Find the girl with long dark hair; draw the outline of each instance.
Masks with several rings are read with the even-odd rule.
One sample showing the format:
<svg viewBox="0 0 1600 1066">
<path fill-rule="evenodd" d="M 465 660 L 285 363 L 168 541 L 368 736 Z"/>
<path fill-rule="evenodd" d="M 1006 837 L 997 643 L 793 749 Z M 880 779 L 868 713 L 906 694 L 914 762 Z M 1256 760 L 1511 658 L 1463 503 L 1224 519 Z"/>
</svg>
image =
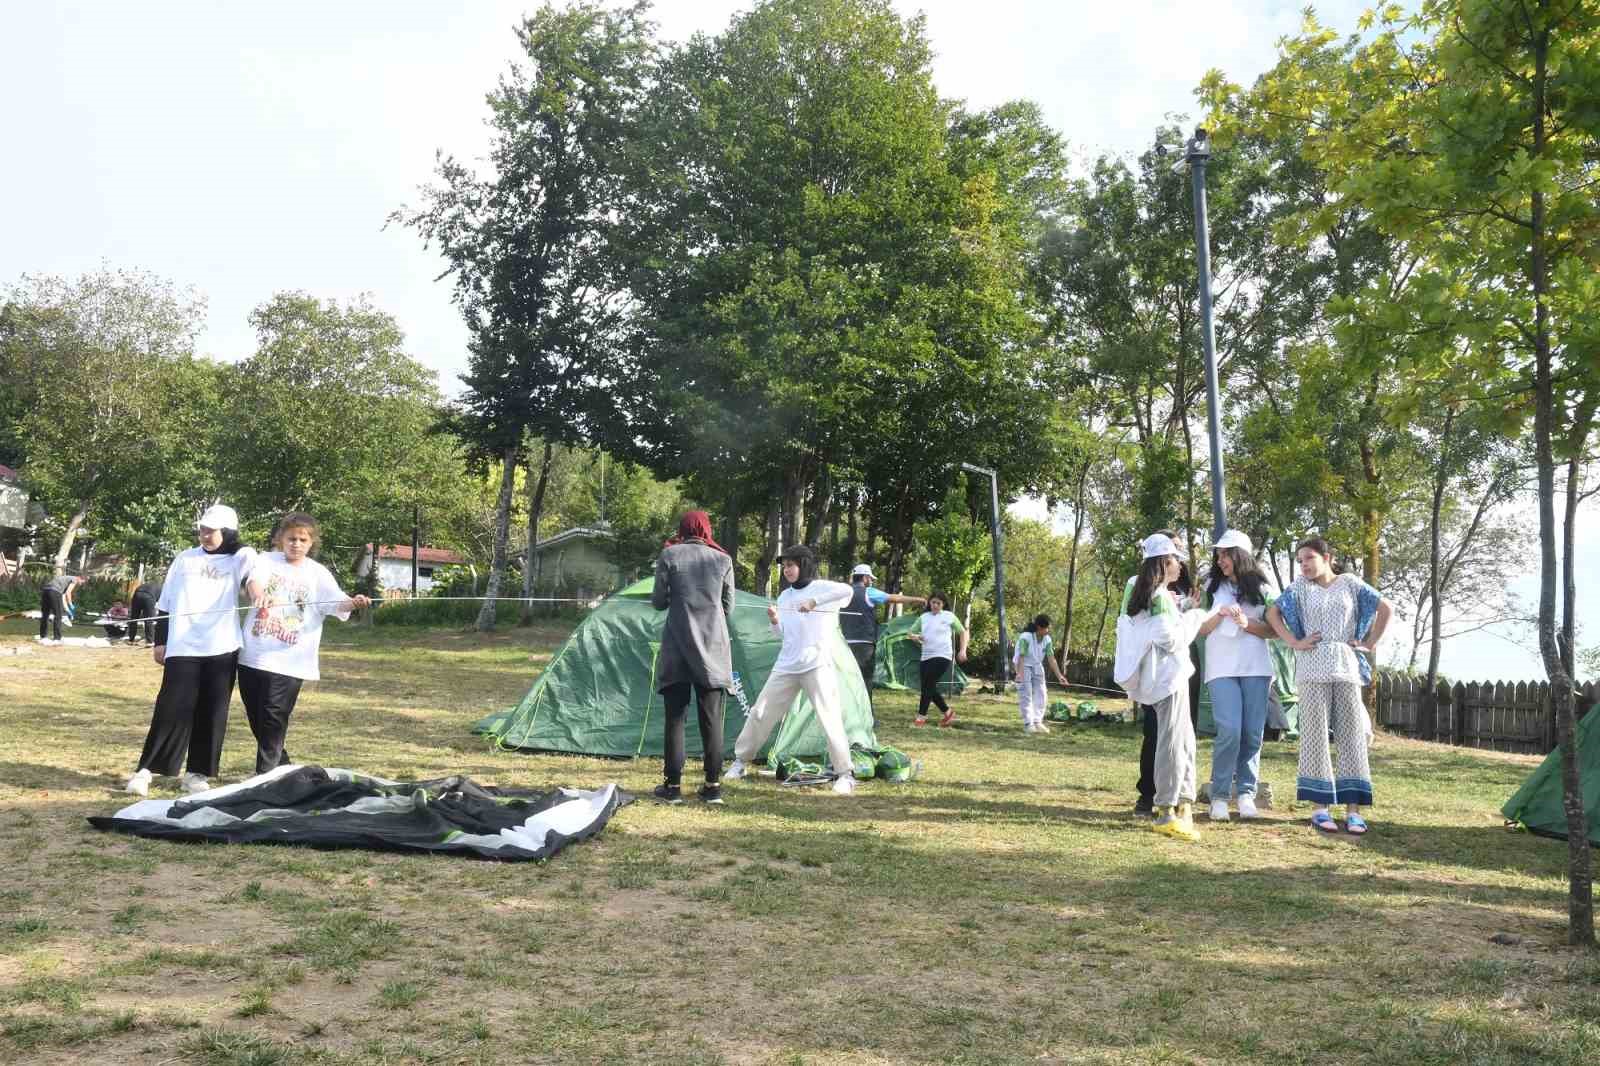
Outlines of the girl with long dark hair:
<svg viewBox="0 0 1600 1066">
<path fill-rule="evenodd" d="M 1216 542 L 1204 603 L 1212 612 L 1197 630 L 1205 640 L 1205 681 L 1210 695 L 1216 732 L 1210 781 L 1210 820 L 1228 821 L 1230 795 L 1237 791 L 1237 809 L 1242 820 L 1258 817 L 1255 799 L 1273 668 L 1267 640 L 1273 633 L 1263 617 L 1271 600 L 1266 587 L 1266 578 L 1254 560 L 1251 539 L 1241 531 L 1229 530 Z"/>
<path fill-rule="evenodd" d="M 1158 741 L 1154 759 L 1155 815 L 1152 827 L 1158 833 L 1193 842 L 1200 839 L 1192 820 L 1192 805 L 1195 795 L 1195 733 L 1189 713 L 1188 680 L 1194 669 L 1187 651 L 1206 612 L 1184 608 L 1190 600 L 1180 601 L 1167 587 L 1179 578 L 1180 552 L 1171 537 L 1157 532 L 1141 542 L 1142 563 L 1118 623 L 1114 677 L 1134 701 L 1154 709 Z"/>
</svg>

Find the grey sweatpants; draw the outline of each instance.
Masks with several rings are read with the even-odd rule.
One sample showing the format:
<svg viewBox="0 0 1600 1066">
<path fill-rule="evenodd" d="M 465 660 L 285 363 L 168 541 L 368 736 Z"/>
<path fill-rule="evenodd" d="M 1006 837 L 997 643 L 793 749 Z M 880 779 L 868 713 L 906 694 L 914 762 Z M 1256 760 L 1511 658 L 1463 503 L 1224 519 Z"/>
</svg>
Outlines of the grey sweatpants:
<svg viewBox="0 0 1600 1066">
<path fill-rule="evenodd" d="M 1154 769 L 1155 783 L 1154 804 L 1161 808 L 1194 801 L 1196 793 L 1196 739 L 1189 711 L 1188 687 L 1186 683 L 1169 697 L 1153 705 L 1157 722 L 1157 744 Z"/>
</svg>

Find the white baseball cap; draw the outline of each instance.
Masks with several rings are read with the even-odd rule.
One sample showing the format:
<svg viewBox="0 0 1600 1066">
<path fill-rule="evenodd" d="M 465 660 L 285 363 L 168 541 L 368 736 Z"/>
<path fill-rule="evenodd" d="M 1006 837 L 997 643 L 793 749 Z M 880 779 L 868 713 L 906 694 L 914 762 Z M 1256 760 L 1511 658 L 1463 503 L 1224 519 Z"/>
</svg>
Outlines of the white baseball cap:
<svg viewBox="0 0 1600 1066">
<path fill-rule="evenodd" d="M 237 512 L 229 506 L 219 504 L 214 504 L 207 508 L 197 521 L 197 526 L 212 529 L 239 529 Z"/>
<path fill-rule="evenodd" d="M 851 572 L 851 577 L 864 576 L 875 579 L 870 564 L 862 563 L 856 565 Z"/>
<path fill-rule="evenodd" d="M 1169 556 L 1178 556 L 1182 554 L 1172 538 L 1163 533 L 1157 533 L 1151 535 L 1141 542 L 1141 547 L 1144 559 L 1158 558 Z"/>
<path fill-rule="evenodd" d="M 1229 529 L 1221 536 L 1213 546 L 1214 550 L 1229 548 L 1238 548 L 1249 554 L 1253 554 L 1253 545 L 1251 539 L 1244 532 L 1234 529 Z"/>
</svg>

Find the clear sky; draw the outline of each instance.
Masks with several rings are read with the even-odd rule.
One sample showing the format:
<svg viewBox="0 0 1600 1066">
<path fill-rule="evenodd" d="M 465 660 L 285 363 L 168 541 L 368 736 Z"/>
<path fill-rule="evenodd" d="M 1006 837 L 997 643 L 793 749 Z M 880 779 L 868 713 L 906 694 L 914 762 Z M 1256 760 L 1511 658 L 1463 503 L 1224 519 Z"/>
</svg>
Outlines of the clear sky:
<svg viewBox="0 0 1600 1066">
<path fill-rule="evenodd" d="M 40 0 L 8 6 L 0 49 L 0 99 L 6 100 L 7 163 L 0 170 L 5 226 L 0 245 L 0 284 L 30 272 L 75 275 L 101 265 L 143 268 L 194 287 L 210 301 L 201 350 L 220 358 L 240 359 L 255 346 L 246 315 L 276 292 L 292 288 L 343 300 L 365 292 L 405 328 L 411 353 L 438 371 L 447 390 L 463 365 L 465 333 L 438 276 L 443 266 L 408 229 L 385 228 L 385 217 L 431 178 L 436 150 L 475 159 L 486 145 L 483 96 L 515 54 L 511 27 L 533 4 L 500 0 L 228 3 L 170 0 Z M 1034 99 L 1079 155 L 1140 151 L 1169 114 L 1195 113 L 1193 87 L 1211 66 L 1246 84 L 1273 63 L 1275 41 L 1297 30 L 1305 0 L 985 0 L 895 0 L 902 13 L 926 12 L 939 90 L 981 108 L 1019 97 Z M 1452 647 L 1446 667 L 1461 677 L 1533 677 L 1542 672 L 1526 654 L 1491 636 Z M 664 0 L 654 10 L 665 38 L 717 31 L 749 4 L 730 0 Z M 1324 22 L 1349 33 L 1369 0 L 1325 0 L 1314 5 Z M 1536 570 L 1536 560 L 1511 561 L 1507 576 Z M 1600 575 L 1599 547 L 1586 556 L 1585 572 Z"/>
</svg>

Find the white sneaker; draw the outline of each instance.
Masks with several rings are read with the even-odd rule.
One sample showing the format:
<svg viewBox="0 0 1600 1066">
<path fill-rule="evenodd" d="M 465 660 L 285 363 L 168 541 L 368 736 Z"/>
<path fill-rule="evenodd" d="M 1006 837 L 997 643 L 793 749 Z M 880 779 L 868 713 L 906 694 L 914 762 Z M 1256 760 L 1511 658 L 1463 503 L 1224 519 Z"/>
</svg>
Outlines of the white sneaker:
<svg viewBox="0 0 1600 1066">
<path fill-rule="evenodd" d="M 1032 722 L 1024 723 L 1023 730 L 1025 734 L 1032 734 L 1039 731 Z"/>
<path fill-rule="evenodd" d="M 1052 730 L 1042 721 L 1034 724 L 1035 732 L 1048 734 Z"/>
<path fill-rule="evenodd" d="M 837 795 L 850 795 L 854 793 L 855 789 L 855 780 L 853 776 L 840 776 L 834 779 L 832 787 L 833 793 Z"/>
<path fill-rule="evenodd" d="M 185 793 L 195 794 L 207 791 L 211 788 L 207 779 L 203 776 L 191 773 L 185 773 L 180 779 L 180 787 Z"/>
<path fill-rule="evenodd" d="M 1254 819 L 1258 817 L 1259 813 L 1255 803 L 1253 794 L 1247 793 L 1239 796 L 1237 802 L 1238 815 L 1240 819 Z"/>
<path fill-rule="evenodd" d="M 129 778 L 125 786 L 125 791 L 129 793 L 143 797 L 148 796 L 149 788 L 152 778 L 152 772 L 147 769 L 140 769 Z"/>
<path fill-rule="evenodd" d="M 1213 799 L 1210 804 L 1209 815 L 1211 822 L 1227 822 L 1229 818 L 1229 809 L 1227 799 Z"/>
<path fill-rule="evenodd" d="M 742 779 L 748 776 L 748 769 L 741 759 L 735 758 L 723 775 L 723 779 L 729 781 Z"/>
</svg>

